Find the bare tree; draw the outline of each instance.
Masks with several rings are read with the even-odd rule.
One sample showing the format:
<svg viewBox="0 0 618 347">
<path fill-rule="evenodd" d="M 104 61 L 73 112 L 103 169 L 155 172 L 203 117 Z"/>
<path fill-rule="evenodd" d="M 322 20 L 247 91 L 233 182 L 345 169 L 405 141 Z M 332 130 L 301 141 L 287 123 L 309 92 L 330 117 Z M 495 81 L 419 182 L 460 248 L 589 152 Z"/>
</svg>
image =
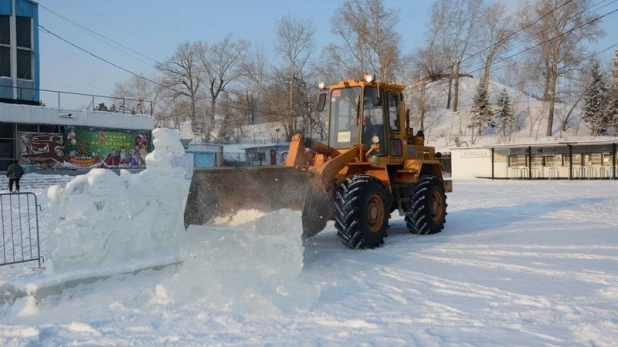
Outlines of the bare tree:
<svg viewBox="0 0 618 347">
<path fill-rule="evenodd" d="M 243 64 L 248 50 L 250 46 L 249 42 L 245 40 L 240 40 L 234 41 L 230 33 L 224 39 L 211 45 L 205 42 L 197 44 L 197 51 L 204 73 L 204 78 L 210 98 L 210 108 L 205 120 L 207 134 L 210 134 L 215 125 L 215 118 L 216 104 L 219 97 L 222 92 L 226 92 L 229 85 L 239 80 L 243 75 Z"/>
<path fill-rule="evenodd" d="M 297 116 L 294 105 L 294 100 L 295 78 L 303 73 L 314 47 L 314 39 L 315 29 L 311 19 L 305 19 L 289 15 L 287 15 L 278 19 L 276 23 L 276 36 L 275 47 L 277 51 L 285 60 L 287 74 L 288 94 L 289 92 L 288 105 L 289 118 L 292 120 L 288 123 L 288 129 L 289 135 L 297 132 Z"/>
<path fill-rule="evenodd" d="M 530 42 L 530 54 L 537 63 L 536 65 L 544 79 L 543 100 L 548 102 L 546 136 L 551 136 L 553 132 L 555 106 L 558 80 L 568 74 L 562 70 L 565 65 L 576 65 L 584 52 L 583 45 L 584 41 L 594 41 L 604 33 L 598 27 L 599 21 L 595 20 L 600 15 L 586 12 L 592 5 L 592 0 L 583 0 L 567 2 L 560 0 L 528 0 L 522 7 L 520 12 L 521 24 Z"/>
<path fill-rule="evenodd" d="M 513 17 L 508 12 L 508 8 L 504 3 L 496 2 L 487 7 L 482 9 L 481 15 L 479 17 L 479 25 L 477 33 L 478 37 L 474 40 L 475 48 L 479 50 L 479 54 L 484 67 L 482 81 L 484 88 L 488 88 L 491 72 L 491 68 L 494 60 L 504 54 L 504 48 L 517 38 Z"/>
<path fill-rule="evenodd" d="M 453 111 L 458 112 L 459 90 L 459 75 L 462 61 L 474 36 L 475 25 L 481 8 L 482 0 L 456 0 L 453 8 L 456 12 L 452 12 L 454 23 L 453 28 L 455 31 L 452 37 L 453 46 L 452 50 L 453 54 L 452 67 L 453 65 L 452 73 L 454 81 L 454 88 Z"/>
<path fill-rule="evenodd" d="M 453 111 L 458 111 L 459 85 L 460 71 L 464 56 L 472 44 L 472 40 L 477 37 L 475 33 L 476 26 L 481 9 L 482 0 L 438 0 L 433 3 L 430 11 L 431 19 L 427 32 L 427 36 L 428 46 L 426 55 L 435 56 L 439 55 L 446 61 L 448 66 L 444 67 L 444 63 L 440 62 L 441 71 L 434 72 L 434 74 L 449 74 L 449 82 L 447 102 L 447 108 L 451 108 L 451 99 L 453 99 Z"/>
<path fill-rule="evenodd" d="M 156 64 L 156 68 L 162 73 L 162 79 L 161 84 L 170 91 L 170 98 L 172 102 L 181 101 L 188 101 L 187 113 L 192 125 L 192 129 L 194 133 L 203 133 L 205 130 L 198 117 L 198 103 L 200 96 L 201 81 L 199 62 L 199 57 L 197 53 L 196 44 L 186 42 L 179 45 L 173 55 L 164 62 Z"/>
<path fill-rule="evenodd" d="M 396 30 L 399 20 L 399 11 L 395 9 L 387 9 L 383 0 L 347 0 L 336 11 L 331 21 L 331 32 L 342 39 L 342 43 L 329 45 L 326 49 L 326 53 L 331 61 L 346 71 L 348 75 L 361 77 L 363 73 L 376 73 L 379 79 L 388 82 L 394 82 L 398 76 L 400 59 L 400 36 Z"/>
<path fill-rule="evenodd" d="M 114 88 L 113 95 L 115 97 L 122 100 L 121 106 L 133 113 L 144 114 L 154 114 L 158 109 L 159 104 L 166 90 L 160 86 L 140 77 L 134 75 L 128 79 L 128 80 L 116 83 Z"/>
<path fill-rule="evenodd" d="M 285 89 L 286 82 L 284 77 L 279 76 L 279 72 L 268 64 L 268 57 L 264 48 L 259 46 L 254 48 L 253 52 L 250 54 L 251 58 L 247 60 L 243 66 L 245 77 L 242 81 L 246 89 L 255 93 L 255 113 L 253 116 L 253 122 L 260 123 L 265 121 L 276 122 L 284 122 L 289 119 L 288 106 L 284 106 L 287 104 L 287 98 L 280 97 L 288 92 Z M 278 78 L 283 78 L 283 80 L 278 80 Z"/>
</svg>

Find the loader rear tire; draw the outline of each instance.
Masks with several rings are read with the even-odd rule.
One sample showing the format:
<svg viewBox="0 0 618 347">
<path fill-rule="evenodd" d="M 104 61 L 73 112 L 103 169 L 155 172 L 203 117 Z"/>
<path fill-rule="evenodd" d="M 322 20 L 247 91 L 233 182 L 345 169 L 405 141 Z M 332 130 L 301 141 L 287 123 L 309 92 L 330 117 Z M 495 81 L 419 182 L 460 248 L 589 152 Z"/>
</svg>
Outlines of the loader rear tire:
<svg viewBox="0 0 618 347">
<path fill-rule="evenodd" d="M 335 198 L 335 224 L 338 236 L 344 245 L 354 249 L 371 249 L 383 245 L 388 226 L 390 202 L 387 192 L 382 182 L 372 176 L 364 175 L 356 175 L 348 178 L 338 187 Z"/>
<path fill-rule="evenodd" d="M 411 209 L 405 219 L 408 228 L 411 233 L 421 235 L 427 235 L 441 232 L 446 221 L 447 210 L 446 196 L 443 183 L 436 176 L 421 176 L 414 189 L 411 205 Z"/>
</svg>

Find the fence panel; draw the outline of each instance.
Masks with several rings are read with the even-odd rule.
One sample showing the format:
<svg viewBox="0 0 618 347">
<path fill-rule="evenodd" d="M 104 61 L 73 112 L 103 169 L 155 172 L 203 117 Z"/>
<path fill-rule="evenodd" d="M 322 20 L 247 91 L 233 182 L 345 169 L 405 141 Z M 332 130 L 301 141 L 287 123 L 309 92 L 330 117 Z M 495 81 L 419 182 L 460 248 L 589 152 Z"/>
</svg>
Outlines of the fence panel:
<svg viewBox="0 0 618 347">
<path fill-rule="evenodd" d="M 0 266 L 27 262 L 32 261 L 38 261 L 38 266 L 41 267 L 41 257 L 38 212 L 40 208 L 35 194 L 30 192 L 24 192 L 22 193 L 4 193 L 0 194 L 0 226 L 1 230 L 0 251 Z"/>
<path fill-rule="evenodd" d="M 554 167 L 550 167 L 549 170 L 549 179 L 558 179 L 560 177 L 558 168 Z"/>
</svg>

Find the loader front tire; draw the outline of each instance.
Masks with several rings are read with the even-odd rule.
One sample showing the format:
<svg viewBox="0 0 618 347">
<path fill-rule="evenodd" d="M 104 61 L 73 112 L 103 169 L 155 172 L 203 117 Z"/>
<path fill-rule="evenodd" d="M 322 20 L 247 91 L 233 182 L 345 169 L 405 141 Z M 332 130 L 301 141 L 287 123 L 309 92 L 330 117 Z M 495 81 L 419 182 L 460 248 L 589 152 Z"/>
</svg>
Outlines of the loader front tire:
<svg viewBox="0 0 618 347">
<path fill-rule="evenodd" d="M 382 182 L 372 176 L 364 175 L 356 175 L 348 178 L 338 187 L 335 198 L 335 224 L 338 236 L 344 245 L 354 249 L 371 249 L 383 245 L 388 226 L 390 202 L 387 192 Z"/>
<path fill-rule="evenodd" d="M 405 220 L 408 228 L 411 233 L 421 235 L 427 235 L 441 232 L 446 221 L 447 207 L 445 190 L 442 182 L 436 176 L 421 176 L 414 189 L 411 204 L 411 209 L 406 216 Z"/>
</svg>

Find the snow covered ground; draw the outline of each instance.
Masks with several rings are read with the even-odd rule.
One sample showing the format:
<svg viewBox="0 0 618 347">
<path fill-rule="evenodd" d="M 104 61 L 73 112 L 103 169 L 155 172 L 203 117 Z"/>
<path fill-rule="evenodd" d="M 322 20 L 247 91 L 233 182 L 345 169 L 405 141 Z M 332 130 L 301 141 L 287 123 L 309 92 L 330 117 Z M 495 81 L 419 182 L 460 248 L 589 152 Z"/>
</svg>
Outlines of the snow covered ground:
<svg viewBox="0 0 618 347">
<path fill-rule="evenodd" d="M 331 227 L 303 245 L 299 245 L 298 215 L 281 210 L 256 222 L 224 229 L 189 228 L 182 251 L 187 260 L 183 265 L 142 272 L 136 275 L 121 275 L 93 284 L 85 284 L 42 299 L 35 307 L 32 302 L 20 301 L 0 307 L 0 346 L 44 345 L 180 345 L 350 345 L 495 346 L 499 345 L 556 346 L 586 345 L 616 346 L 618 342 L 618 210 L 618 184 L 607 181 L 550 182 L 498 181 L 455 179 L 454 192 L 448 195 L 447 228 L 439 235 L 418 237 L 408 233 L 401 218 L 394 214 L 384 248 L 356 252 L 342 246 Z M 0 284 L 32 272 L 32 263 L 0 267 Z M 45 251 L 48 209 L 44 192 L 37 191 L 42 203 L 42 238 Z"/>
</svg>

